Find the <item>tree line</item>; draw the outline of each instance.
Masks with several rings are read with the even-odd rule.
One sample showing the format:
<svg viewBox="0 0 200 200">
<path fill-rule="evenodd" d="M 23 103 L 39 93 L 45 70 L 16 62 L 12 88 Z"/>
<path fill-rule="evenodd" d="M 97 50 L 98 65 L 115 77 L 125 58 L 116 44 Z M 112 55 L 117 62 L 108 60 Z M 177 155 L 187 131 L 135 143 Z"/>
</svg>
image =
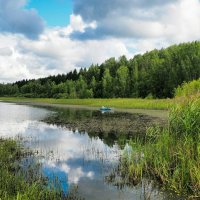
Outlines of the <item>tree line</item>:
<svg viewBox="0 0 200 200">
<path fill-rule="evenodd" d="M 0 96 L 13 96 L 36 97 L 61 98 L 116 98 L 120 97 L 151 98 L 168 98 L 173 97 L 175 89 L 184 82 L 188 82 L 194 79 L 198 79 L 200 76 L 200 42 L 198 41 L 188 43 L 183 43 L 178 45 L 174 45 L 167 48 L 159 50 L 155 49 L 142 55 L 139 54 L 128 60 L 124 55 L 117 59 L 111 58 L 99 65 L 97 63 L 96 65 L 92 64 L 89 68 L 81 68 L 80 71 L 75 70 L 65 74 L 43 78 L 38 79 L 17 81 L 17 82 L 10 84 L 0 84 Z"/>
</svg>

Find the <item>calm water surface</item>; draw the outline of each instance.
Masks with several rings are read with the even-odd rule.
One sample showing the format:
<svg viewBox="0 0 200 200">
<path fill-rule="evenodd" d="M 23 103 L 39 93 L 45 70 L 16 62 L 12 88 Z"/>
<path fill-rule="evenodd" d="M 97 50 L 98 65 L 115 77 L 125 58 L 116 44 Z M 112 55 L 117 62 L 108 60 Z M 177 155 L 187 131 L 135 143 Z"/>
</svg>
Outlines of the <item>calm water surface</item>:
<svg viewBox="0 0 200 200">
<path fill-rule="evenodd" d="M 76 185 L 80 196 L 87 200 L 130 200 L 143 200 L 147 199 L 152 200 L 156 200 L 173 199 L 166 194 L 165 194 L 150 186 L 140 185 L 134 188 L 128 187 L 119 188 L 111 184 L 106 183 L 105 178 L 112 170 L 117 165 L 120 154 L 123 152 L 123 148 L 118 146 L 117 142 L 113 141 L 113 145 L 108 145 L 105 143 L 98 137 L 90 137 L 87 132 L 81 133 L 77 130 L 72 131 L 72 130 L 49 124 L 42 122 L 42 120 L 49 115 L 54 114 L 51 110 L 23 105 L 18 105 L 10 103 L 6 103 L 0 102 L 0 137 L 14 137 L 19 136 L 23 137 L 24 145 L 41 153 L 40 161 L 43 165 L 43 173 L 50 178 L 57 176 L 62 183 L 62 187 L 66 193 L 70 187 Z M 124 148 L 128 148 L 126 144 Z"/>
</svg>

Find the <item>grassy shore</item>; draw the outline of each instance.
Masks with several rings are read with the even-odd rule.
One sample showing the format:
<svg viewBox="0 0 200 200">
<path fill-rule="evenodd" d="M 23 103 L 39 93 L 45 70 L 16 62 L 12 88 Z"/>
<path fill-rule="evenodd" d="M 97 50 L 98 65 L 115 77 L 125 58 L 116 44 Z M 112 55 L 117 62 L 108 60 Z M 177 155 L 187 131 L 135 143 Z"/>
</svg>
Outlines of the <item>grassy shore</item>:
<svg viewBox="0 0 200 200">
<path fill-rule="evenodd" d="M 98 107 L 105 106 L 117 108 L 138 109 L 151 109 L 166 110 L 173 105 L 173 100 L 171 99 L 140 99 L 126 98 L 106 99 L 62 99 L 42 98 L 29 98 L 9 97 L 0 97 L 0 100 L 4 101 L 17 102 L 25 102 L 42 103 L 55 104 L 76 105 L 87 106 L 94 107 Z"/>
</svg>

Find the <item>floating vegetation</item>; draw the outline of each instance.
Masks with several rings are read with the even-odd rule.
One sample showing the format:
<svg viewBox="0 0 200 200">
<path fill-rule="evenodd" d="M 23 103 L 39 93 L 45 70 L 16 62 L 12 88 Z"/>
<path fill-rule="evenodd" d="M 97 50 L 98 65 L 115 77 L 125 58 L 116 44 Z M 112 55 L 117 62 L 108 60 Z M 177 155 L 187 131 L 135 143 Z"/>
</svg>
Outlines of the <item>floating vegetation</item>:
<svg viewBox="0 0 200 200">
<path fill-rule="evenodd" d="M 113 146 L 116 142 L 123 148 L 126 143 L 132 138 L 137 136 L 143 138 L 145 135 L 147 127 L 151 126 L 158 123 L 161 124 L 165 124 L 164 120 L 159 118 L 141 114 L 121 113 L 117 112 L 113 113 L 106 113 L 102 114 L 98 111 L 83 110 L 71 109 L 64 109 L 54 108 L 55 113 L 48 116 L 44 121 L 50 124 L 54 124 L 62 126 L 74 131 L 78 130 L 81 133 L 88 133 L 89 136 L 94 138 L 98 137 L 104 141 L 108 146 Z"/>
</svg>

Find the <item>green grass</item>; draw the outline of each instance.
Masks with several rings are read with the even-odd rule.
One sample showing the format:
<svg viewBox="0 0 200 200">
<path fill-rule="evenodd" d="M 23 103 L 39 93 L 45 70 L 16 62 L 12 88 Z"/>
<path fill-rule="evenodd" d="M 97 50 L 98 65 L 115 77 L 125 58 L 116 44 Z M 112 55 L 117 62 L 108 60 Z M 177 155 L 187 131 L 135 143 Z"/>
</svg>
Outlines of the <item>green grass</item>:
<svg viewBox="0 0 200 200">
<path fill-rule="evenodd" d="M 145 177 L 151 177 L 158 181 L 163 186 L 168 189 L 175 191 L 176 193 L 195 198 L 200 198 L 200 94 L 186 97 L 182 99 L 178 98 L 177 104 L 172 107 L 170 111 L 169 122 L 168 127 L 163 129 L 156 127 L 148 129 L 145 144 L 139 141 L 132 141 L 130 144 L 133 150 L 130 156 L 126 155 L 122 164 L 122 172 L 127 173 L 128 172 L 129 179 L 138 182 Z"/>
<path fill-rule="evenodd" d="M 0 200 L 71 200 L 80 199 L 71 193 L 67 196 L 63 194 L 62 190 L 57 187 L 51 186 L 47 181 L 47 179 L 42 176 L 41 171 L 41 166 L 37 163 L 32 163 L 28 164 L 27 168 L 25 169 L 21 166 L 22 160 L 26 159 L 31 156 L 33 156 L 33 154 L 22 148 L 16 141 L 9 139 L 3 140 L 5 139 L 0 139 Z"/>
<path fill-rule="evenodd" d="M 137 109 L 161 109 L 165 110 L 172 106 L 173 104 L 173 100 L 171 99 L 136 99 L 126 98 L 106 99 L 62 99 L 42 98 L 28 98 L 8 97 L 0 97 L 0 100 L 4 101 L 21 102 L 28 102 L 41 103 L 56 104 L 77 105 L 85 106 L 98 107 L 105 106 L 117 108 Z"/>
</svg>

